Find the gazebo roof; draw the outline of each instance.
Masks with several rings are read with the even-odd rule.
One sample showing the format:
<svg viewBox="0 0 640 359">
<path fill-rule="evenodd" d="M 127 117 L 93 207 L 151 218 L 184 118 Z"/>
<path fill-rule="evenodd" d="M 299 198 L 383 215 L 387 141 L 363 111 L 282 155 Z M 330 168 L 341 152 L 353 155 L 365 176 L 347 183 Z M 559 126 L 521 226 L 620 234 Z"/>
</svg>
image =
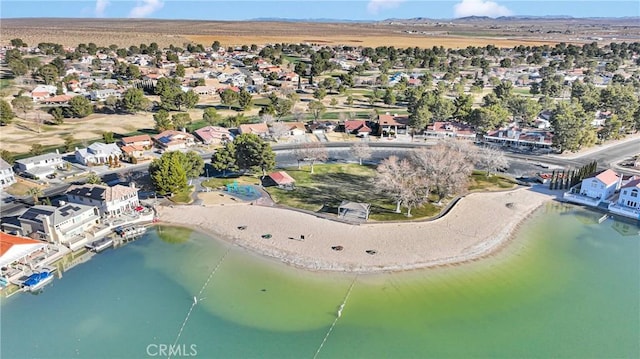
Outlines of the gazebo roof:
<svg viewBox="0 0 640 359">
<path fill-rule="evenodd" d="M 295 179 L 294 179 L 284 171 L 280 171 L 278 172 L 274 172 L 269 174 L 269 176 L 276 184 L 281 185 L 290 184 L 295 183 Z"/>
</svg>

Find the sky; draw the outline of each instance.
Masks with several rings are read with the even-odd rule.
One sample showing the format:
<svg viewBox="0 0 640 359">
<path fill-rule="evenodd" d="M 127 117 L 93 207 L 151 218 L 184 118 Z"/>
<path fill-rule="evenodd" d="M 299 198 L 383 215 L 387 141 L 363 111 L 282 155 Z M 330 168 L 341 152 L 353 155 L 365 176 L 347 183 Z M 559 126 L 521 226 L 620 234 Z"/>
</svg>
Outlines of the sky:
<svg viewBox="0 0 640 359">
<path fill-rule="evenodd" d="M 573 0 L 565 1 L 543 0 L 518 0 L 514 1 L 492 0 L 359 0 L 352 1 L 332 0 L 286 0 L 282 1 L 264 0 L 201 0 L 197 1 L 185 0 L 79 0 L 72 1 L 46 0 L 35 1 L 25 0 L 0 0 L 0 18 L 44 17 L 103 18 L 145 18 L 211 20 L 243 20 L 261 18 L 371 20 L 381 20 L 391 18 L 410 18 L 421 17 L 439 19 L 446 19 L 476 15 L 493 17 L 513 15 L 531 15 L 535 16 L 564 15 L 576 17 L 613 17 L 640 16 L 640 2 L 636 0 Z"/>
</svg>

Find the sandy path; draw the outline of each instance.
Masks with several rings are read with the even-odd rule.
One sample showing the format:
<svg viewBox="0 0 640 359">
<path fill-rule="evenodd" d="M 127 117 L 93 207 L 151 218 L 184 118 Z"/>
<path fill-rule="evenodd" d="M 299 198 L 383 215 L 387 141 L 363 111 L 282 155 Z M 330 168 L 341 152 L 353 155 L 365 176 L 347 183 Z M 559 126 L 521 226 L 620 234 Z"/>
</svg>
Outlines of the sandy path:
<svg viewBox="0 0 640 359">
<path fill-rule="evenodd" d="M 286 263 L 299 267 L 315 270 L 348 271 L 364 272 L 405 270 L 463 262 L 490 254 L 507 241 L 515 228 L 534 210 L 552 197 L 527 189 L 520 189 L 508 192 L 476 193 L 465 196 L 445 217 L 429 222 L 399 223 L 371 223 L 359 225 L 349 225 L 285 209 L 244 204 L 223 204 L 203 206 L 158 207 L 161 223 L 194 226 L 208 233 L 267 256 L 277 258 Z M 341 252 L 330 248 L 339 245 L 345 247 Z M 266 233 L 273 235 L 269 240 L 261 237 Z M 366 250 L 376 250 L 376 255 L 367 254 Z M 237 228 L 244 225 L 248 227 L 244 231 Z M 306 239 L 300 240 L 302 234 Z"/>
</svg>

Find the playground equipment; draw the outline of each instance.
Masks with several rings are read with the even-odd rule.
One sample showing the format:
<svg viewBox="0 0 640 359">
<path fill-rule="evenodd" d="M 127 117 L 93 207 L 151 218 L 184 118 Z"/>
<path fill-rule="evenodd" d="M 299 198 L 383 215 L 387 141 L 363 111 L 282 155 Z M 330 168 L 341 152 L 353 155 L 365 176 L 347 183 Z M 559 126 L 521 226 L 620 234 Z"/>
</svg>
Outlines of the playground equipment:
<svg viewBox="0 0 640 359">
<path fill-rule="evenodd" d="M 237 179 L 233 181 L 235 182 L 228 184 L 226 184 L 226 191 L 232 194 L 237 194 L 241 195 L 248 196 L 256 195 L 257 193 L 255 189 L 250 185 L 238 185 Z"/>
</svg>

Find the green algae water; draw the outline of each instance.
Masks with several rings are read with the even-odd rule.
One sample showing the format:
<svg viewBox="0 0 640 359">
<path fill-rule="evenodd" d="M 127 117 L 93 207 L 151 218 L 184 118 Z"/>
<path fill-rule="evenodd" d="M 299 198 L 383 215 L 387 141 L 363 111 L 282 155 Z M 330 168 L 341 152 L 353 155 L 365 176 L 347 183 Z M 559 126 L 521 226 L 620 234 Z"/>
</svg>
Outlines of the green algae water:
<svg viewBox="0 0 640 359">
<path fill-rule="evenodd" d="M 522 226 L 513 242 L 497 255 L 463 265 L 399 273 L 367 275 L 310 272 L 291 268 L 187 229 L 162 227 L 152 230 L 142 238 L 123 247 L 101 253 L 88 262 L 65 272 L 39 295 L 21 294 L 1 301 L 1 358 L 133 358 L 170 357 L 229 358 L 346 358 L 532 358 L 634 358 L 640 356 L 640 228 L 633 224 L 608 220 L 598 225 L 600 214 L 572 206 L 551 203 L 540 209 Z M 337 314 L 352 283 L 353 288 L 337 322 Z M 172 353 L 161 350 L 174 344 Z M 322 341 L 335 323 L 321 348 Z"/>
</svg>

